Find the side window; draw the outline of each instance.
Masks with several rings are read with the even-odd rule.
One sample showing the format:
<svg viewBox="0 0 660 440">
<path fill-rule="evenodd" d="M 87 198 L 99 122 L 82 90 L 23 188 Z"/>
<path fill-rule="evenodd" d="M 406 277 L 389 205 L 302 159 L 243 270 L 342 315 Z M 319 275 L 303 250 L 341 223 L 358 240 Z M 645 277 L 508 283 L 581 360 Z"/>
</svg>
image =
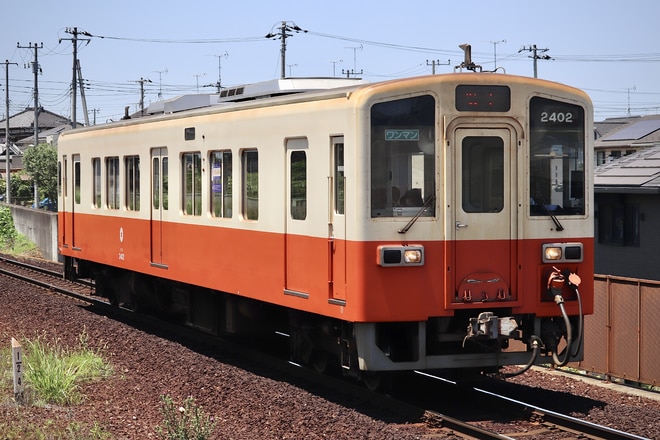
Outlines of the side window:
<svg viewBox="0 0 660 440">
<path fill-rule="evenodd" d="M 126 190 L 126 208 L 131 211 L 140 211 L 140 179 L 139 160 L 139 156 L 129 156 L 125 158 L 126 180 L 125 186 Z"/>
<path fill-rule="evenodd" d="M 290 201 L 291 219 L 306 220 L 307 186 L 307 164 L 305 151 L 292 151 L 290 161 Z"/>
<path fill-rule="evenodd" d="M 77 155 L 73 156 L 74 170 L 74 199 L 76 204 L 80 204 L 81 200 L 80 190 L 81 178 L 81 173 L 80 156 Z"/>
<path fill-rule="evenodd" d="M 182 207 L 184 214 L 189 215 L 200 216 L 202 211 L 201 204 L 202 200 L 201 195 L 201 152 L 194 152 L 192 153 L 184 153 L 182 157 L 183 183 L 183 193 Z"/>
<path fill-rule="evenodd" d="M 100 158 L 92 158 L 93 178 L 93 206 L 97 208 L 101 208 L 101 193 L 102 189 L 101 172 L 101 162 Z"/>
<path fill-rule="evenodd" d="M 246 150 L 242 152 L 242 190 L 243 195 L 242 206 L 242 214 L 245 219 L 252 220 L 258 220 L 259 214 L 259 181 L 258 154 L 257 150 Z"/>
<path fill-rule="evenodd" d="M 211 192 L 211 212 L 214 217 L 218 217 L 231 218 L 232 214 L 232 153 L 228 150 L 210 152 L 211 170 L 210 180 Z"/>
<path fill-rule="evenodd" d="M 119 167 L 119 157 L 110 157 L 106 159 L 106 201 L 108 209 L 119 209 L 120 192 Z"/>
</svg>

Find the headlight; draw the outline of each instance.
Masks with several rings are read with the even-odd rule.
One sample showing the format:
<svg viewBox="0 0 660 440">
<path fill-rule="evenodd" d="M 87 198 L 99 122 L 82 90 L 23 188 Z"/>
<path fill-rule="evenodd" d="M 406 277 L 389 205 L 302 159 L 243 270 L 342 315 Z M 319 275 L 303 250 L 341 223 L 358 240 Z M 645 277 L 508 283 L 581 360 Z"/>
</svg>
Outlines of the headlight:
<svg viewBox="0 0 660 440">
<path fill-rule="evenodd" d="M 415 249 L 413 250 L 405 250 L 403 255 L 404 257 L 404 262 L 408 264 L 410 264 L 421 263 L 422 259 L 422 253 L 421 249 Z"/>
<path fill-rule="evenodd" d="M 377 264 L 384 267 L 399 266 L 420 266 L 424 264 L 424 247 L 420 245 L 402 246 L 404 245 L 382 245 L 378 247 L 377 260 Z"/>
<path fill-rule="evenodd" d="M 553 261 L 560 260 L 562 257 L 562 249 L 559 247 L 546 247 L 544 250 L 544 260 L 549 260 Z"/>
<path fill-rule="evenodd" d="M 583 243 L 549 243 L 543 245 L 542 256 L 544 263 L 569 262 L 579 262 L 583 261 Z"/>
</svg>

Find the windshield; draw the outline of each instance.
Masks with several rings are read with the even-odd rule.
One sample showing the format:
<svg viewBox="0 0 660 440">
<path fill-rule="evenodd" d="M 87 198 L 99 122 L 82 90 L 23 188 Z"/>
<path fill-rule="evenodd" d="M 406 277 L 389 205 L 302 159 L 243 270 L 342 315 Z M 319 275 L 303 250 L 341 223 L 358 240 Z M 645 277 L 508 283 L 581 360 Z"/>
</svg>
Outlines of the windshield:
<svg viewBox="0 0 660 440">
<path fill-rule="evenodd" d="M 375 104 L 371 110 L 371 217 L 412 217 L 418 215 L 420 208 L 435 194 L 435 98 L 427 95 Z M 425 216 L 435 216 L 435 203 L 428 203 L 420 215 Z"/>
<path fill-rule="evenodd" d="M 585 215 L 585 181 L 584 177 L 585 135 L 584 109 L 579 106 L 534 96 L 530 103 L 530 162 L 529 166 L 530 184 L 530 215 Z"/>
</svg>

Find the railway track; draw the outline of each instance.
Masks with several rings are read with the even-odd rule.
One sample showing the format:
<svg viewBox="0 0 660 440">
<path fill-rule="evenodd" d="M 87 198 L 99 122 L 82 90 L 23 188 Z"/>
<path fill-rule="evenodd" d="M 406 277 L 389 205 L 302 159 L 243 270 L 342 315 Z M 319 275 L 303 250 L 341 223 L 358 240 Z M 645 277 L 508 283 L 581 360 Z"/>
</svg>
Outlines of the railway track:
<svg viewBox="0 0 660 440">
<path fill-rule="evenodd" d="M 428 399 L 410 398 L 373 393 L 360 386 L 342 379 L 325 376 L 320 377 L 317 373 L 289 362 L 282 358 L 277 358 L 246 346 L 242 343 L 236 344 L 189 328 L 171 324 L 152 317 L 140 315 L 113 307 L 104 299 L 94 296 L 93 283 L 74 283 L 63 279 L 60 272 L 0 256 L 0 273 L 101 308 L 105 311 L 113 310 L 113 316 L 123 320 L 133 321 L 158 327 L 165 332 L 175 332 L 179 336 L 216 348 L 220 343 L 224 350 L 230 350 L 282 372 L 286 376 L 341 390 L 353 399 L 359 398 L 397 414 L 405 414 L 406 419 L 423 423 L 431 430 L 434 438 L 466 438 L 501 439 L 505 438 L 618 439 L 645 439 L 639 436 L 592 423 L 509 398 L 478 388 L 470 388 L 468 396 L 465 389 L 445 390 L 440 394 L 453 396 L 461 394 L 463 400 L 480 402 L 472 412 L 486 408 L 490 411 L 497 409 L 497 428 L 484 428 L 482 423 L 478 423 L 472 418 L 449 415 Z M 419 373 L 423 377 L 440 380 L 425 373 Z M 443 386 L 453 386 L 444 382 Z M 429 389 L 422 385 L 420 389 Z"/>
</svg>

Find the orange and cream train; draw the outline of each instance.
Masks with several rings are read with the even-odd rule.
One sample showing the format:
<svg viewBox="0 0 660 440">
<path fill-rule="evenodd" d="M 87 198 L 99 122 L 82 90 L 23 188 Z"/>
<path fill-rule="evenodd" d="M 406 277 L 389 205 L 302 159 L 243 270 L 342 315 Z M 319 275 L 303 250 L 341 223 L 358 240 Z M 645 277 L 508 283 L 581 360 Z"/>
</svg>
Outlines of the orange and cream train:
<svg viewBox="0 0 660 440">
<path fill-rule="evenodd" d="M 521 371 L 536 363 L 565 363 L 583 358 L 582 316 L 593 312 L 593 253 L 592 104 L 584 92 L 552 82 L 503 74 L 457 73 L 394 80 L 371 84 L 352 79 L 283 79 L 224 90 L 220 94 L 159 102 L 156 114 L 64 132 L 59 139 L 59 249 L 64 258 L 66 278 L 94 278 L 97 292 L 126 307 L 148 306 L 182 318 L 187 324 L 214 333 L 280 331 L 290 336 L 291 360 L 321 368 L 332 361 L 349 376 L 366 377 L 371 372 L 442 369 L 492 373 L 507 365 L 519 365 Z"/>
</svg>

